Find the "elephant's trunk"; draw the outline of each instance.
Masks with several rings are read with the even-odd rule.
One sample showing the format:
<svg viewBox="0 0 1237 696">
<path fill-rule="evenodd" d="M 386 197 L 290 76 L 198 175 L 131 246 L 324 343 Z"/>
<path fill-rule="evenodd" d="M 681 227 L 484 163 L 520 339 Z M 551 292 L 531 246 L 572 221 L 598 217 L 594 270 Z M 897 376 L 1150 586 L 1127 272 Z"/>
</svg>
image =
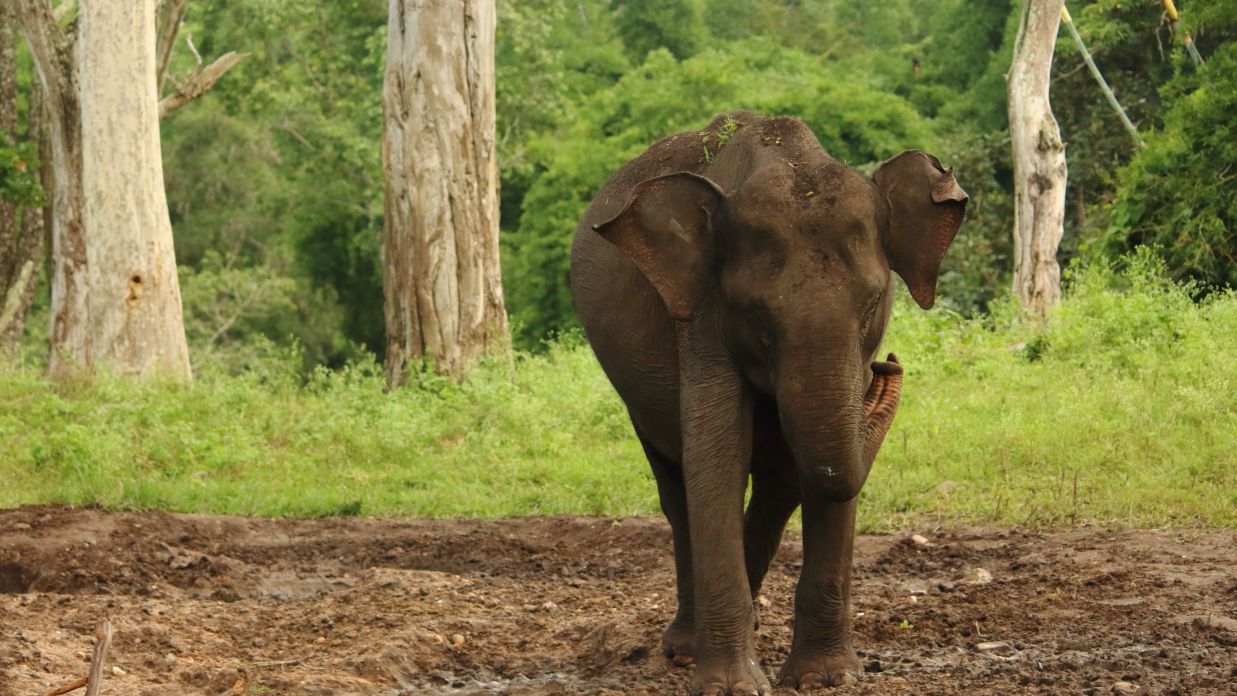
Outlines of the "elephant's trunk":
<svg viewBox="0 0 1237 696">
<path fill-rule="evenodd" d="M 865 393 L 861 394 L 862 382 L 856 380 L 844 387 L 812 392 L 810 385 L 826 383 L 830 378 L 814 379 L 790 378 L 779 384 L 779 410 L 785 434 L 797 461 L 807 476 L 810 492 L 838 501 L 848 500 L 858 495 L 869 473 L 874 459 L 893 420 L 899 403 L 902 384 L 902 368 L 891 353 L 886 361 L 871 364 L 872 378 Z M 854 369 L 846 374 L 857 374 Z"/>
</svg>

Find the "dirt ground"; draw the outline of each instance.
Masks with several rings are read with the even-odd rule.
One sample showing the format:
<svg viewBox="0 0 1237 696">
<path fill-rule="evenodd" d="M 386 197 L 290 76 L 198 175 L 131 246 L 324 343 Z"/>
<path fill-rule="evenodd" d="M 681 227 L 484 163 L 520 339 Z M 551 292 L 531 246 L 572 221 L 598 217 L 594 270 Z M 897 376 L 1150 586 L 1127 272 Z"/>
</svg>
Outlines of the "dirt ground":
<svg viewBox="0 0 1237 696">
<path fill-rule="evenodd" d="M 0 511 L 0 695 L 38 696 L 86 674 L 95 626 L 107 616 L 115 631 L 103 694 L 676 694 L 685 692 L 689 671 L 669 665 L 657 647 L 661 627 L 674 613 L 670 536 L 663 521 L 650 519 L 547 518 L 435 521 L 344 519 L 298 521 L 145 513 L 112 513 L 90 508 L 29 507 Z M 858 538 L 853 603 L 856 644 L 868 666 L 861 683 L 832 690 L 832 694 L 1232 693 L 1237 674 L 1237 538 L 1233 531 L 1145 531 L 977 529 L 917 530 L 928 544 L 904 534 Z M 800 552 L 799 538 L 791 534 L 767 583 L 757 646 L 765 669 L 773 674 L 788 654 L 791 600 Z"/>
</svg>

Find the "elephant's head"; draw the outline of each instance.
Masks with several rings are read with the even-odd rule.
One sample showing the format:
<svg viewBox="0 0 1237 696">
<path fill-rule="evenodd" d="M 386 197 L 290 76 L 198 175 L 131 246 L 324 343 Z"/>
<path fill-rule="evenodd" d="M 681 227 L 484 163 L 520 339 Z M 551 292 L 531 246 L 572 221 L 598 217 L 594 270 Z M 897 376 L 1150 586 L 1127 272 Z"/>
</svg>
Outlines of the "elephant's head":
<svg viewBox="0 0 1237 696">
<path fill-rule="evenodd" d="M 914 149 L 883 162 L 870 180 L 827 155 L 807 128 L 795 120 L 775 119 L 747 126 L 701 173 L 678 172 L 639 183 L 621 213 L 594 228 L 628 255 L 657 290 L 672 317 L 681 322 L 720 321 L 728 353 L 756 390 L 776 398 L 783 431 L 796 457 L 823 494 L 843 500 L 857 495 L 892 417 L 900 394 L 901 370 L 896 361 L 872 363 L 888 320 L 893 286 L 890 270 L 902 277 L 916 302 L 925 309 L 933 306 L 938 268 L 962 221 L 968 196 L 935 157 Z M 775 143 L 769 133 L 769 123 L 778 125 Z"/>
</svg>

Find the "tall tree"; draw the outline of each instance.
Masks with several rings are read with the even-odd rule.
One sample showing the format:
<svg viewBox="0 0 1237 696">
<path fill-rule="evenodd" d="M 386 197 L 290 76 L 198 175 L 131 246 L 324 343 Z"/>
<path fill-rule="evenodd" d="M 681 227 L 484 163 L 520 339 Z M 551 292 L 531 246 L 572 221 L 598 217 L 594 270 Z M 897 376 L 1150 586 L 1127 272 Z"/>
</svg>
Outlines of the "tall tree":
<svg viewBox="0 0 1237 696">
<path fill-rule="evenodd" d="M 38 143 L 42 142 L 42 109 L 35 99 L 29 99 L 24 134 L 21 130 L 18 98 L 16 28 L 13 7 L 7 3 L 0 5 L 0 354 L 12 349 L 20 339 L 33 297 L 44 246 L 44 211 L 41 205 L 42 193 L 38 178 L 39 172 L 32 161 Z"/>
<path fill-rule="evenodd" d="M 51 375 L 61 374 L 73 364 L 89 367 L 102 362 L 127 375 L 156 371 L 187 380 L 191 375 L 184 332 L 179 285 L 163 179 L 158 119 L 203 92 L 239 58 L 231 58 L 222 71 L 194 71 L 161 105 L 157 83 L 167 62 L 156 51 L 156 0 L 110 2 L 62 3 L 53 10 L 50 0 L 17 0 L 16 12 L 42 84 L 49 129 L 52 172 Z M 185 3 L 171 1 L 165 16 L 178 25 Z"/>
<path fill-rule="evenodd" d="M 498 174 L 495 151 L 495 0 L 389 0 L 387 63 L 383 91 L 384 118 L 383 161 L 386 195 L 382 251 L 387 339 L 385 370 L 390 387 L 402 385 L 410 361 L 428 357 L 441 372 L 460 378 L 476 358 L 495 348 L 504 349 L 510 341 L 502 291 L 498 246 Z"/>
<path fill-rule="evenodd" d="M 1064 145 L 1049 99 L 1051 66 L 1064 0 L 1026 0 L 1008 74 L 1008 110 L 1014 169 L 1015 212 L 1014 227 L 1014 267 L 1013 290 L 1025 310 L 1041 316 L 1060 300 L 1060 270 L 1056 253 L 1063 234 L 1067 170 Z"/>
<path fill-rule="evenodd" d="M 77 52 L 81 111 L 84 217 L 87 227 L 88 319 L 84 345 L 67 344 L 69 355 L 83 357 L 86 364 L 105 360 L 127 374 L 157 370 L 188 379 L 190 372 L 170 219 L 165 196 L 159 129 L 154 0 L 130 2 L 84 2 L 81 11 Z"/>
</svg>

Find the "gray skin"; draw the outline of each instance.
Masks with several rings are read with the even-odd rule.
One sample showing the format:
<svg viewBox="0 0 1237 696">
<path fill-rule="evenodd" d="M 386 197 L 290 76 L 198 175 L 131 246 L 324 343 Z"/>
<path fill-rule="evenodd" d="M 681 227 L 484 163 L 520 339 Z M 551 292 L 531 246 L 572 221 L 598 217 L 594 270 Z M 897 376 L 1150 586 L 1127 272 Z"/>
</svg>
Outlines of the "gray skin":
<svg viewBox="0 0 1237 696">
<path fill-rule="evenodd" d="M 870 180 L 829 156 L 802 121 L 736 112 L 718 117 L 706 130 L 667 137 L 621 168 L 601 189 L 578 226 L 572 250 L 571 283 L 577 313 L 600 363 L 625 404 L 656 478 L 662 509 L 672 528 L 676 564 L 678 612 L 663 634 L 664 653 L 679 665 L 695 663 L 692 694 L 764 694 L 771 688 L 754 655 L 754 602 L 792 511 L 803 505 L 804 560 L 796 594 L 793 644 L 778 681 L 800 689 L 856 680 L 862 668 L 850 642 L 849 597 L 855 502 L 898 404 L 903 373 L 895 358 L 873 362 L 889 316 L 894 288 L 890 269 L 901 275 L 921 307 L 932 306 L 938 267 L 963 218 L 967 195 L 934 157 L 915 150 L 885 161 Z M 745 514 L 742 506 L 749 475 L 753 491 Z"/>
</svg>

